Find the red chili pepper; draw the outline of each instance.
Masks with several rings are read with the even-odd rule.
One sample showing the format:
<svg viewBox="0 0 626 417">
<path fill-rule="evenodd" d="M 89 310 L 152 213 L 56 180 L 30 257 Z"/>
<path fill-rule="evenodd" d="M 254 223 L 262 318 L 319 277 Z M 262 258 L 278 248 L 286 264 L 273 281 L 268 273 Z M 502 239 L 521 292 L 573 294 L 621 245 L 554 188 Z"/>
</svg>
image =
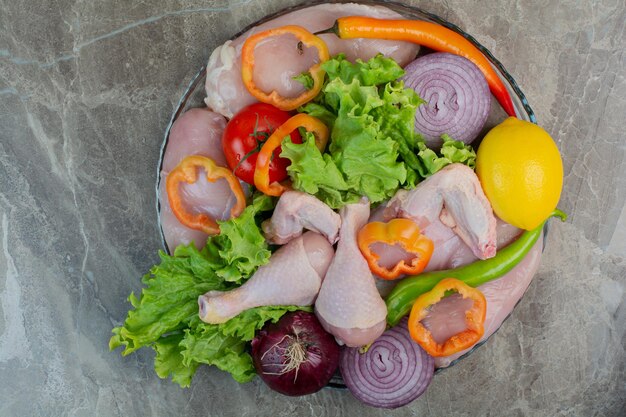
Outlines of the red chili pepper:
<svg viewBox="0 0 626 417">
<path fill-rule="evenodd" d="M 425 21 L 413 20 L 391 20 L 357 16 L 339 17 L 332 28 L 318 33 L 332 32 L 342 39 L 369 38 L 404 41 L 410 42 L 425 46 L 436 51 L 451 53 L 465 57 L 474 63 L 484 75 L 491 91 L 506 113 L 510 116 L 516 117 L 515 110 L 510 96 L 504 84 L 481 51 L 463 36 L 443 26 Z"/>
</svg>

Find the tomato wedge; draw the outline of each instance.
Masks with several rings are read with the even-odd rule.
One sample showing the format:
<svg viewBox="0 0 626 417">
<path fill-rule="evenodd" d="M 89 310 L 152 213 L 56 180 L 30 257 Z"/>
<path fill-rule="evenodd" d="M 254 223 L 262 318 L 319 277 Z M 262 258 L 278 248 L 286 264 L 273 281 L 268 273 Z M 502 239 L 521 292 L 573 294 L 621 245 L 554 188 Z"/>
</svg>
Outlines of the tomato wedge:
<svg viewBox="0 0 626 417">
<path fill-rule="evenodd" d="M 265 142 L 273 132 L 292 116 L 289 112 L 283 111 L 269 104 L 261 103 L 255 103 L 244 108 L 229 121 L 222 136 L 222 144 L 227 163 L 236 176 L 248 184 L 254 184 L 254 174 L 258 153 Z M 288 159 L 280 158 L 281 149 L 279 146 L 273 153 L 269 169 L 270 182 L 280 182 L 287 178 L 287 166 L 291 163 Z M 296 130 L 290 134 L 293 143 L 302 143 L 301 135 Z"/>
</svg>

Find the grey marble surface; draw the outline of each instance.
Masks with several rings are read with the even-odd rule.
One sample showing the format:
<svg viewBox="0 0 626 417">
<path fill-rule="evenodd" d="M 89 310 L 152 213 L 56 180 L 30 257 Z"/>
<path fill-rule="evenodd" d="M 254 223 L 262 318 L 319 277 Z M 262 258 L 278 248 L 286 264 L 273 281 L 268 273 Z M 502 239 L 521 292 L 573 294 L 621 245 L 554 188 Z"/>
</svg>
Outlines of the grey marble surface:
<svg viewBox="0 0 626 417">
<path fill-rule="evenodd" d="M 458 24 L 490 49 L 514 75 L 543 125 L 558 141 L 564 157 L 565 185 L 560 206 L 571 215 L 567 224 L 553 223 L 542 265 L 525 298 L 494 338 L 462 363 L 437 376 L 426 394 L 413 404 L 393 412 L 364 407 L 346 391 L 328 390 L 302 398 L 287 398 L 270 391 L 258 380 L 241 386 L 216 369 L 200 369 L 190 389 L 184 390 L 154 375 L 151 352 L 142 351 L 125 358 L 107 348 L 111 328 L 124 319 L 129 291 L 140 291 L 140 277 L 156 260 L 160 243 L 156 220 L 154 186 L 159 148 L 165 126 L 182 91 L 213 48 L 251 22 L 296 1 L 214 1 L 170 0 L 147 2 L 63 0 L 3 2 L 0 11 L 0 416 L 227 416 L 446 415 L 626 416 L 626 310 L 625 306 L 626 266 L 626 175 L 624 122 L 626 115 L 625 0 L 580 1 L 514 0 L 475 2 L 459 0 L 410 2 Z"/>
</svg>

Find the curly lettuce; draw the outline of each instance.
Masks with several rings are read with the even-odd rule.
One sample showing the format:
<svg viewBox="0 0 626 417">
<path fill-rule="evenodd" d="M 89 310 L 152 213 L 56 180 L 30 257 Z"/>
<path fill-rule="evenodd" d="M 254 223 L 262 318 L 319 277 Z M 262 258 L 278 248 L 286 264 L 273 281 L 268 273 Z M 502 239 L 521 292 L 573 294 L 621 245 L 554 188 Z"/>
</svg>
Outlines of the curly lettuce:
<svg viewBox="0 0 626 417">
<path fill-rule="evenodd" d="M 129 300 L 132 306 L 122 326 L 114 327 L 108 348 L 124 347 L 121 355 L 125 356 L 143 347 L 151 346 L 156 352 L 154 365 L 157 375 L 162 378 L 170 377 L 183 388 L 189 386 L 196 370 L 200 364 L 214 365 L 229 373 L 239 382 L 249 381 L 255 374 L 251 359 L 246 350 L 246 343 L 254 337 L 254 332 L 269 321 L 276 322 L 284 313 L 301 308 L 296 306 L 264 307 L 248 310 L 221 325 L 212 325 L 201 322 L 198 317 L 198 297 L 210 290 L 226 291 L 235 288 L 251 276 L 258 267 L 269 262 L 270 252 L 258 226 L 259 213 L 273 208 L 273 200 L 266 196 L 259 196 L 252 202 L 238 218 L 220 222 L 221 233 L 208 239 L 206 246 L 199 251 L 193 244 L 178 246 L 171 256 L 160 251 L 161 262 L 153 267 L 143 278 L 144 287 L 139 298 L 131 293 Z"/>
<path fill-rule="evenodd" d="M 315 195 L 331 207 L 338 208 L 358 200 L 361 196 L 365 196 L 373 203 L 384 201 L 393 195 L 399 187 L 412 188 L 420 181 L 450 163 L 459 162 L 469 165 L 475 156 L 471 147 L 447 137 L 440 154 L 426 147 L 421 136 L 415 132 L 414 123 L 416 109 L 425 102 L 412 89 L 404 88 L 404 83 L 398 79 L 404 75 L 404 70 L 392 59 L 379 55 L 366 62 L 358 60 L 353 64 L 341 54 L 322 64 L 327 74 L 327 78 L 320 94 L 312 101 L 298 110 L 321 120 L 331 128 L 331 139 L 326 153 L 321 153 L 307 137 L 302 144 L 293 144 L 287 137 L 283 143 L 281 156 L 289 159 L 291 163 L 288 172 L 296 189 Z"/>
</svg>

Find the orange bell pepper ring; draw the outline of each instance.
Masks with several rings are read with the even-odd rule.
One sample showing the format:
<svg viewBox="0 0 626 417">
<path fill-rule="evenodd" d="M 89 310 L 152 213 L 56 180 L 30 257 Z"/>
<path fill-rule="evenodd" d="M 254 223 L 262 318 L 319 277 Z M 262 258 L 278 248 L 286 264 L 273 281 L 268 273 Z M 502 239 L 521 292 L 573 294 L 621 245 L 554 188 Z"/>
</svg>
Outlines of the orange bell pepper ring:
<svg viewBox="0 0 626 417">
<path fill-rule="evenodd" d="M 297 128 L 302 127 L 308 131 L 314 133 L 317 147 L 323 152 L 327 143 L 329 134 L 329 129 L 321 120 L 303 113 L 300 113 L 290 118 L 275 130 L 263 145 L 257 156 L 256 165 L 254 175 L 254 184 L 257 189 L 265 194 L 273 196 L 279 196 L 285 191 L 289 189 L 285 184 L 274 182 L 270 184 L 269 179 L 269 171 L 271 160 L 274 150 L 280 146 L 284 138 Z"/>
<path fill-rule="evenodd" d="M 325 71 L 321 68 L 321 64 L 330 59 L 330 54 L 326 43 L 320 38 L 300 26 L 292 25 L 288 25 L 257 33 L 249 37 L 244 43 L 242 49 L 242 80 L 248 91 L 259 101 L 270 104 L 282 110 L 287 111 L 295 110 L 302 105 L 311 100 L 319 93 L 322 88 L 325 75 Z M 291 98 L 283 97 L 275 90 L 270 93 L 266 93 L 256 86 L 253 77 L 255 63 L 254 50 L 259 42 L 269 37 L 290 34 L 296 37 L 304 46 L 316 48 L 318 52 L 319 62 L 309 68 L 309 72 L 313 80 L 313 87 L 296 97 Z"/>
<path fill-rule="evenodd" d="M 380 222 L 370 222 L 360 229 L 357 236 L 358 245 L 372 272 L 381 278 L 388 280 L 393 280 L 404 274 L 416 275 L 422 272 L 430 260 L 434 247 L 432 240 L 422 234 L 417 224 L 408 219 L 397 218 L 386 223 Z M 380 255 L 373 251 L 371 246 L 376 243 L 381 243 L 389 245 L 396 245 L 413 256 L 409 261 L 402 259 L 389 269 L 379 264 Z"/>
<path fill-rule="evenodd" d="M 470 347 L 480 340 L 484 333 L 484 323 L 486 315 L 486 299 L 480 290 L 473 288 L 461 281 L 454 278 L 446 278 L 441 281 L 429 292 L 418 297 L 413 306 L 408 321 L 408 326 L 411 337 L 428 353 L 434 357 L 448 356 L 461 351 Z M 454 291 L 473 301 L 472 307 L 464 313 L 467 329 L 451 337 L 441 344 L 436 342 L 431 333 L 421 322 L 430 312 L 430 307 L 445 297 L 448 291 Z"/>
<path fill-rule="evenodd" d="M 201 231 L 212 236 L 220 232 L 219 226 L 214 218 L 204 213 L 192 213 L 185 208 L 180 194 L 180 184 L 184 182 L 190 184 L 195 183 L 198 178 L 200 168 L 205 169 L 207 181 L 214 182 L 220 179 L 225 179 L 228 183 L 237 201 L 230 211 L 230 218 L 240 216 L 246 205 L 246 201 L 244 192 L 239 181 L 236 177 L 229 169 L 216 165 L 214 161 L 210 158 L 198 155 L 191 155 L 183 159 L 178 166 L 169 173 L 166 180 L 166 189 L 170 205 L 175 216 L 182 224 L 190 228 Z"/>
</svg>

